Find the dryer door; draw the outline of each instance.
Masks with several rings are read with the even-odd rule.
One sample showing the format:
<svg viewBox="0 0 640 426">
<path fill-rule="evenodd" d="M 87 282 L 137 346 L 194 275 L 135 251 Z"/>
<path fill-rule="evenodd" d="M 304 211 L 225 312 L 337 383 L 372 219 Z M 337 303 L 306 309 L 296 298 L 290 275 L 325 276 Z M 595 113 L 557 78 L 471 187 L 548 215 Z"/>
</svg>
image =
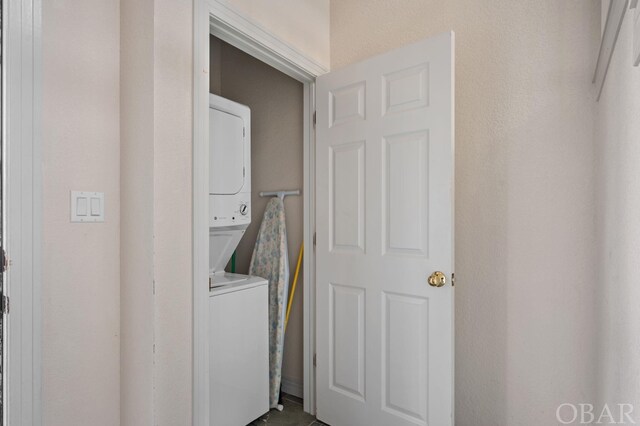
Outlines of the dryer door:
<svg viewBox="0 0 640 426">
<path fill-rule="evenodd" d="M 235 194 L 241 191 L 244 185 L 245 177 L 245 152 L 244 121 L 239 117 L 210 107 L 209 112 L 210 157 L 209 190 L 210 194 L 221 195 Z"/>
</svg>

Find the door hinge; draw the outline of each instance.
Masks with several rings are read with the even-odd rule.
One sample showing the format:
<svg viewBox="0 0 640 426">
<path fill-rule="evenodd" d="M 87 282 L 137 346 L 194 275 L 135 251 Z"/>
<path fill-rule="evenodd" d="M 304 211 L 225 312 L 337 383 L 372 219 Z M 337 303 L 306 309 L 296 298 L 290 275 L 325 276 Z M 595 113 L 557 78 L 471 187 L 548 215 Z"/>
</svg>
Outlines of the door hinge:
<svg viewBox="0 0 640 426">
<path fill-rule="evenodd" d="M 317 116 L 316 111 L 314 111 L 313 116 L 313 126 L 315 129 L 317 122 Z"/>
<path fill-rule="evenodd" d="M 316 237 L 316 232 L 314 232 L 313 237 L 313 246 L 315 250 L 317 240 Z"/>
<path fill-rule="evenodd" d="M 314 353 L 313 358 L 313 366 L 316 367 L 317 365 L 317 354 Z"/>
<path fill-rule="evenodd" d="M 246 135 L 246 129 L 247 128 L 243 127 L 243 137 L 247 136 Z"/>
<path fill-rule="evenodd" d="M 455 285 L 455 273 L 452 273 L 451 276 L 451 284 L 453 288 Z"/>
<path fill-rule="evenodd" d="M 8 296 L 3 295 L 1 300 L 0 303 L 0 310 L 1 314 L 9 314 L 10 310 L 10 301 Z"/>
<path fill-rule="evenodd" d="M 0 248 L 0 272 L 6 272 L 8 268 L 10 263 L 6 255 L 4 248 Z"/>
<path fill-rule="evenodd" d="M 247 168 L 243 167 L 243 178 L 246 177 L 246 169 Z"/>
</svg>

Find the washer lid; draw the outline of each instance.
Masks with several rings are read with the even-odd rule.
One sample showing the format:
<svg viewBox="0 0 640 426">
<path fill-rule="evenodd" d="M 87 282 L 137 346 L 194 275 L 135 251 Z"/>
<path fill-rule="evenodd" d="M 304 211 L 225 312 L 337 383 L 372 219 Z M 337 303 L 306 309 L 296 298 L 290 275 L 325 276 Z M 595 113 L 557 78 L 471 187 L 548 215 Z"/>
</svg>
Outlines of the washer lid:
<svg viewBox="0 0 640 426">
<path fill-rule="evenodd" d="M 264 278 L 252 276 L 226 273 L 216 274 L 211 276 L 212 286 L 210 289 L 210 296 L 215 296 L 260 286 L 267 285 L 268 281 Z"/>
</svg>

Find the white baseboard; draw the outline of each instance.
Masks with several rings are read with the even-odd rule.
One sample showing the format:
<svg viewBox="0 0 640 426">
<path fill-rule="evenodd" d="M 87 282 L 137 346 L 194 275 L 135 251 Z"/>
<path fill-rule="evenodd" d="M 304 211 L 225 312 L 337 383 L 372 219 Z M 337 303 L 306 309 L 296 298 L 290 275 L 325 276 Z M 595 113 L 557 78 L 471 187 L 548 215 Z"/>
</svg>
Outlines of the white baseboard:
<svg viewBox="0 0 640 426">
<path fill-rule="evenodd" d="M 302 381 L 291 379 L 283 377 L 282 380 L 282 392 L 296 397 L 303 398 L 303 385 Z"/>
</svg>

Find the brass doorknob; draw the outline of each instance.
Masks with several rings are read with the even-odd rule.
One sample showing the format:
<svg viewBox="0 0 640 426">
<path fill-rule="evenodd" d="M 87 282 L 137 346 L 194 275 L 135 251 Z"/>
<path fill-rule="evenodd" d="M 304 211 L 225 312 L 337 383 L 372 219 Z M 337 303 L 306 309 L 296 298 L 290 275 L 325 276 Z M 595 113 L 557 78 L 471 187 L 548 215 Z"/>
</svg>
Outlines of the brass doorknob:
<svg viewBox="0 0 640 426">
<path fill-rule="evenodd" d="M 446 278 L 445 274 L 439 271 L 435 272 L 429 276 L 428 281 L 429 285 L 433 286 L 434 287 L 441 287 L 445 285 L 446 283 Z"/>
</svg>

